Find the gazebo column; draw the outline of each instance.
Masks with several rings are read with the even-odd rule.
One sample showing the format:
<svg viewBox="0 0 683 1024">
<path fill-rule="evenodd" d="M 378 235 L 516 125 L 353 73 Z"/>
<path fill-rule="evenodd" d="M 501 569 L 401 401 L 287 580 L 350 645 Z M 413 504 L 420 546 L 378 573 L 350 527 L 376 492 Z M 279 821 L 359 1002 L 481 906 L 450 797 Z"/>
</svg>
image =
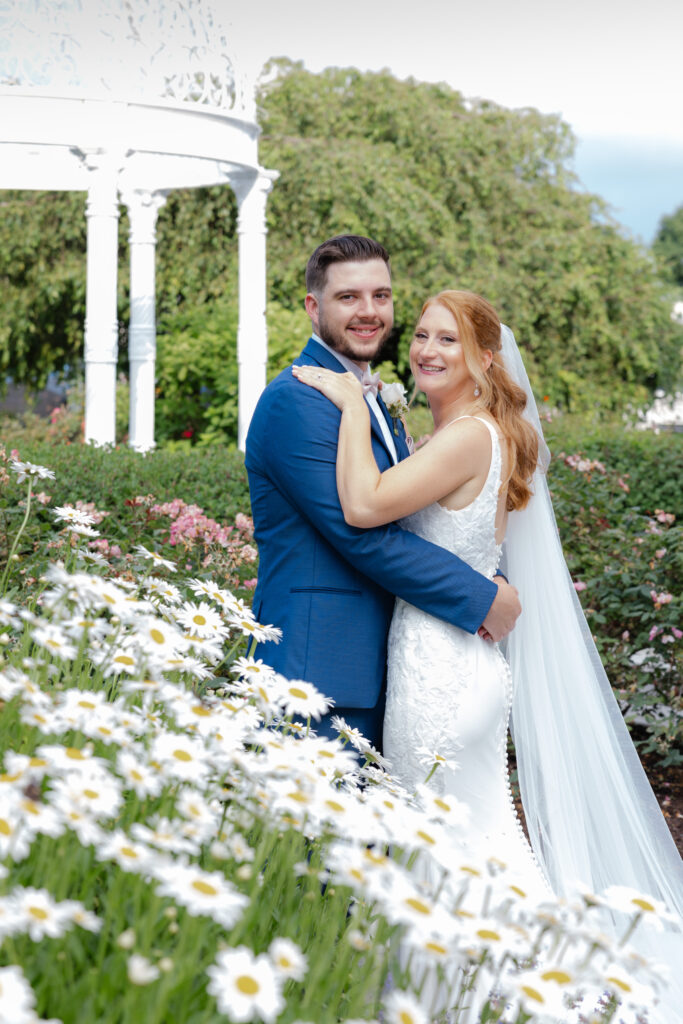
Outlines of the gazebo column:
<svg viewBox="0 0 683 1024">
<path fill-rule="evenodd" d="M 255 178 L 244 179 L 235 177 L 231 181 L 239 204 L 238 233 L 239 265 L 239 315 L 237 345 L 238 379 L 238 447 L 244 451 L 249 424 L 258 400 L 266 384 L 267 344 L 266 309 L 266 200 L 278 172 L 260 170 Z"/>
<path fill-rule="evenodd" d="M 85 153 L 85 161 L 89 171 L 88 197 L 86 210 L 87 224 L 87 265 L 85 343 L 85 440 L 101 445 L 115 442 L 116 371 L 118 330 L 117 318 L 118 208 L 118 174 L 121 162 L 110 153 Z"/>
<path fill-rule="evenodd" d="M 129 413 L 129 445 L 137 450 L 146 451 L 154 447 L 156 330 L 155 325 L 155 254 L 157 214 L 167 199 L 163 193 L 138 190 L 124 192 L 122 198 L 129 212 L 130 226 L 130 292 L 129 359 L 130 402 Z"/>
</svg>

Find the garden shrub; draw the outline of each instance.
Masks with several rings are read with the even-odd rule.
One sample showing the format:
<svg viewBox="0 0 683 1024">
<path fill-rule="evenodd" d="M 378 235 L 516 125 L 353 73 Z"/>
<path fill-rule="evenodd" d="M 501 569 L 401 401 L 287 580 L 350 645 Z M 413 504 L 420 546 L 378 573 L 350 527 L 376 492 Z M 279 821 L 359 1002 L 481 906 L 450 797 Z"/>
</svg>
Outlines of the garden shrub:
<svg viewBox="0 0 683 1024">
<path fill-rule="evenodd" d="M 666 763 L 683 762 L 682 616 L 683 544 L 680 473 L 682 435 L 616 431 L 614 427 L 581 431 L 572 421 L 562 419 L 549 424 L 548 437 L 553 454 L 548 478 L 566 558 L 605 667 L 639 743 Z M 108 512 L 105 536 L 125 553 L 139 542 L 176 556 L 177 551 L 169 547 L 171 519 L 149 514 L 150 505 L 180 501 L 197 506 L 216 523 L 233 525 L 238 514 L 251 510 L 242 453 L 216 444 L 193 448 L 188 440 L 173 449 L 161 449 L 142 455 L 124 447 L 108 450 L 77 444 L 53 444 L 16 432 L 6 447 L 18 446 L 22 458 L 52 467 L 57 479 L 44 484 L 52 506 L 72 503 L 78 499 L 93 502 L 96 508 Z M 0 564 L 7 555 L 7 539 L 19 523 L 21 510 L 17 505 L 21 489 L 8 482 L 0 493 Z M 34 516 L 20 553 L 28 558 L 43 532 L 53 528 L 47 506 Z M 214 545 L 198 541 L 186 558 L 200 571 L 204 560 L 220 554 Z M 256 575 L 256 566 L 251 564 L 239 583 Z M 144 495 L 154 495 L 146 504 L 126 504 Z"/>
</svg>

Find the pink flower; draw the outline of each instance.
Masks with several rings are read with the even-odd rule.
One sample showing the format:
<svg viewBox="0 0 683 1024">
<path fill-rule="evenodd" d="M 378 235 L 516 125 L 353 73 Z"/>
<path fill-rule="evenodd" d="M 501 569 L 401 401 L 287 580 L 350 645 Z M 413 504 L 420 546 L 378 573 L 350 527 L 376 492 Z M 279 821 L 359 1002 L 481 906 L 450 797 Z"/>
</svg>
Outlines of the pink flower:
<svg viewBox="0 0 683 1024">
<path fill-rule="evenodd" d="M 630 488 L 628 484 L 620 477 L 619 477 L 617 481 L 618 486 L 625 492 L 628 493 L 630 492 Z"/>
<path fill-rule="evenodd" d="M 247 589 L 254 589 L 257 584 L 257 578 L 250 579 L 244 580 L 242 585 Z"/>
<path fill-rule="evenodd" d="M 51 496 L 43 492 L 34 495 L 35 500 L 42 505 L 48 505 L 51 501 Z"/>
<path fill-rule="evenodd" d="M 675 627 L 672 627 L 671 631 L 673 635 L 676 639 L 681 639 L 683 636 L 683 632 L 679 629 Z"/>
<path fill-rule="evenodd" d="M 586 589 L 587 589 L 587 584 L 582 581 L 577 581 L 573 583 L 574 588 L 578 593 Z"/>
<path fill-rule="evenodd" d="M 672 635 L 668 634 L 664 634 L 661 638 L 661 642 L 664 644 L 672 643 L 674 642 L 674 638 Z"/>
<path fill-rule="evenodd" d="M 660 522 L 669 525 L 673 524 L 675 520 L 675 515 L 667 512 L 661 509 L 655 509 L 655 518 Z"/>
<path fill-rule="evenodd" d="M 648 638 L 651 642 L 661 631 L 661 627 L 653 626 L 650 630 Z"/>
<path fill-rule="evenodd" d="M 254 527 L 253 524 L 253 520 L 248 516 L 240 512 L 235 516 L 235 525 L 238 530 L 252 536 Z"/>
<path fill-rule="evenodd" d="M 667 551 L 667 549 L 665 548 L 660 548 L 655 551 L 655 556 L 659 559 L 663 558 Z"/>
<path fill-rule="evenodd" d="M 628 630 L 624 630 L 621 636 L 621 637 L 624 641 L 628 641 L 630 638 L 630 631 Z"/>
<path fill-rule="evenodd" d="M 656 608 L 658 608 L 665 604 L 670 603 L 673 599 L 673 595 L 667 592 L 658 593 L 654 590 L 650 590 L 650 595 Z"/>
</svg>

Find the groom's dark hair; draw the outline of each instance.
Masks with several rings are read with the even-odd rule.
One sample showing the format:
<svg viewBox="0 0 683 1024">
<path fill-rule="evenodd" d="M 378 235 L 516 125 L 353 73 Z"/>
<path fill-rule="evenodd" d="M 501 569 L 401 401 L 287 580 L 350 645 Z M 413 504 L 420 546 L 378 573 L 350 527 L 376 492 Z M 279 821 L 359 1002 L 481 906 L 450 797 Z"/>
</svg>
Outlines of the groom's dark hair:
<svg viewBox="0 0 683 1024">
<path fill-rule="evenodd" d="M 327 270 L 330 264 L 348 262 L 362 262 L 380 258 L 390 270 L 390 259 L 387 250 L 372 238 L 358 235 L 339 235 L 329 239 L 316 248 L 309 260 L 306 269 L 306 288 L 309 293 L 320 294 L 326 283 Z"/>
</svg>

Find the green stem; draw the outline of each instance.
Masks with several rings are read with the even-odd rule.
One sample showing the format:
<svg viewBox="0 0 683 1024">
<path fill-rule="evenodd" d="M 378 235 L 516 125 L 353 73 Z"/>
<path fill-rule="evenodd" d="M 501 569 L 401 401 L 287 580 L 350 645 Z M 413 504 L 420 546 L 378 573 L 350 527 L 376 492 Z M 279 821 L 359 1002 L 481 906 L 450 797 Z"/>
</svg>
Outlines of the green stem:
<svg viewBox="0 0 683 1024">
<path fill-rule="evenodd" d="M 0 598 L 4 596 L 13 558 L 17 548 L 19 540 L 25 528 L 30 514 L 32 490 L 32 480 L 30 477 L 28 481 L 27 502 L 26 511 L 7 559 L 7 564 L 0 587 Z"/>
</svg>

